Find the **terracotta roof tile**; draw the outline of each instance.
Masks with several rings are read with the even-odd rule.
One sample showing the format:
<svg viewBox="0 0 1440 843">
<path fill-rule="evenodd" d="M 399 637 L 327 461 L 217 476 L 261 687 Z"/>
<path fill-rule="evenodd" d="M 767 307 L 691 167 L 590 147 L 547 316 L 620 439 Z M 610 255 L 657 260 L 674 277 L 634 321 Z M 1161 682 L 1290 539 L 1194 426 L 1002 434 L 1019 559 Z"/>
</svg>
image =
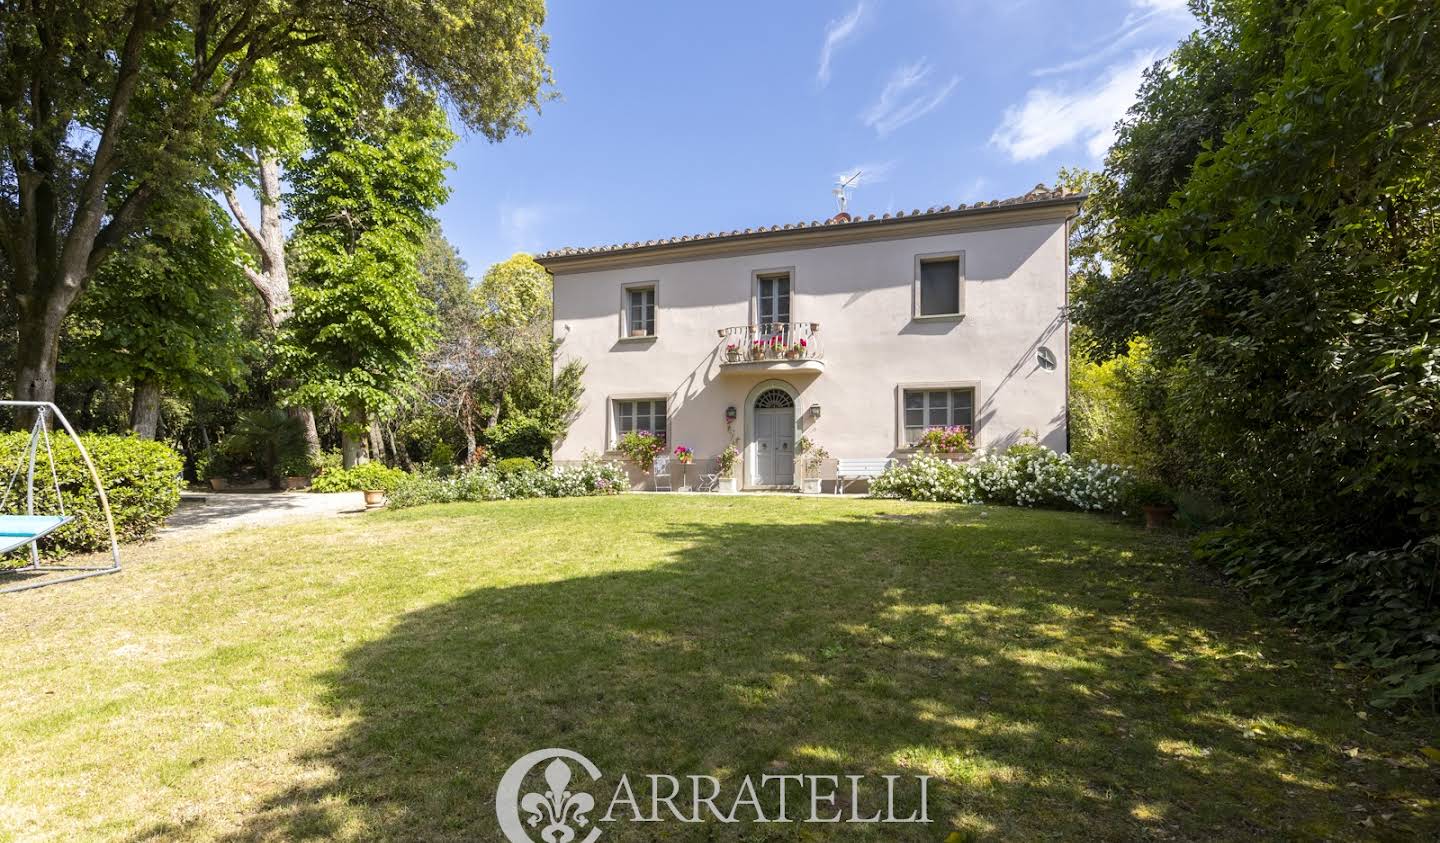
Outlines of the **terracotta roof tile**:
<svg viewBox="0 0 1440 843">
<path fill-rule="evenodd" d="M 536 257 L 540 260 L 587 255 L 708 240 L 738 237 L 760 233 L 799 230 L 829 226 L 839 226 L 888 220 L 911 219 L 933 215 L 1044 202 L 1070 198 L 1081 199 L 1081 194 L 1065 192 L 1059 189 L 1051 190 L 1042 183 L 1024 195 L 1002 199 L 978 202 L 968 206 L 964 202 L 954 206 L 930 207 L 923 212 L 918 209 L 885 213 L 879 217 L 872 213 L 862 218 L 857 215 L 848 219 L 835 217 L 821 221 L 798 222 L 701 234 L 690 234 L 667 238 L 587 247 L 566 247 L 545 252 Z"/>
</svg>

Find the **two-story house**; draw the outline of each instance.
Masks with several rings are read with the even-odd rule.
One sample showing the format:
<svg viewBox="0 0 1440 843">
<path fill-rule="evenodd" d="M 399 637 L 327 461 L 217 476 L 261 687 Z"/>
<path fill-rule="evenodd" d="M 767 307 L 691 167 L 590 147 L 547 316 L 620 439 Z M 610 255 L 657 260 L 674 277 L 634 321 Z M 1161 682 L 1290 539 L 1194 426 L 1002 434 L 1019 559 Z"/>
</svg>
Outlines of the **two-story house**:
<svg viewBox="0 0 1440 843">
<path fill-rule="evenodd" d="M 557 463 L 579 460 L 585 452 L 611 453 L 619 436 L 634 429 L 665 433 L 670 449 L 683 443 L 694 451 L 699 473 L 732 441 L 742 450 L 736 475 L 741 488 L 786 488 L 797 484 L 796 441 L 804 435 L 836 459 L 905 458 L 926 428 L 955 425 L 968 427 L 978 447 L 999 449 L 1031 430 L 1043 444 L 1062 453 L 1067 447 L 1067 231 L 1083 197 L 1049 191 L 1042 185 L 1020 198 L 854 219 L 843 213 L 824 221 L 549 252 L 536 259 L 554 275 L 554 330 L 562 355 L 586 363 L 581 410 L 554 453 Z"/>
</svg>

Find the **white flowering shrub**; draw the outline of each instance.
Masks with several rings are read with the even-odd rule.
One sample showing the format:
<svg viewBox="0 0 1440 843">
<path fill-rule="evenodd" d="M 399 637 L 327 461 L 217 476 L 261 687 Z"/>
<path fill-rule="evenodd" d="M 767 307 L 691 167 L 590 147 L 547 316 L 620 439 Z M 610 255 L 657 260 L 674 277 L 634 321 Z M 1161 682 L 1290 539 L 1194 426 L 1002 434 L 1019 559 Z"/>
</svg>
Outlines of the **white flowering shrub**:
<svg viewBox="0 0 1440 843">
<path fill-rule="evenodd" d="M 924 453 L 920 453 L 907 463 L 892 465 L 871 483 L 871 497 L 966 503 L 980 502 L 979 490 L 972 475 L 965 464 L 955 463 Z"/>
<path fill-rule="evenodd" d="M 875 497 L 967 503 L 985 502 L 1018 506 L 1120 512 L 1132 479 L 1128 471 L 1118 467 L 1075 459 L 1069 455 L 1061 455 L 1039 445 L 1023 444 L 998 454 L 981 451 L 972 462 L 954 463 L 921 453 L 907 463 L 891 466 L 871 484 L 871 495 Z"/>
<path fill-rule="evenodd" d="M 536 468 L 501 472 L 492 466 L 465 470 L 450 476 L 443 476 L 429 471 L 407 476 L 388 497 L 392 508 L 404 508 L 433 503 L 551 497 L 572 497 L 617 494 L 628 488 L 628 478 L 623 468 L 617 464 L 588 457 L 580 464 L 549 469 Z"/>
</svg>

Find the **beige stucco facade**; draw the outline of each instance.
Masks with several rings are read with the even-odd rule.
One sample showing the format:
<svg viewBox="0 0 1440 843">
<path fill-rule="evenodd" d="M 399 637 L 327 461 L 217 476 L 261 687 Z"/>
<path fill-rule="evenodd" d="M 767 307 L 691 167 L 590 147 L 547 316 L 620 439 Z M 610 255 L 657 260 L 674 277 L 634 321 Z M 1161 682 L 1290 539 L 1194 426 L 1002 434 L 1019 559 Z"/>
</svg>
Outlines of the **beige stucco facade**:
<svg viewBox="0 0 1440 843">
<path fill-rule="evenodd" d="M 554 335 L 561 343 L 560 358 L 585 361 L 584 391 L 578 416 L 554 451 L 557 462 L 579 460 L 585 452 L 614 453 L 617 401 L 665 399 L 669 447 L 683 444 L 695 450 L 699 472 L 732 440 L 742 449 L 738 479 L 745 488 L 776 477 L 773 453 L 757 468 L 755 400 L 770 388 L 782 389 L 793 400 L 794 440 L 807 436 L 837 458 L 908 457 L 902 401 L 905 390 L 973 389 L 973 434 L 980 448 L 1003 447 L 1029 429 L 1053 450 L 1066 451 L 1068 326 L 1065 320 L 1067 222 L 1076 204 L 1059 202 L 961 215 L 923 215 L 886 224 L 780 232 L 763 237 L 541 259 L 554 274 Z M 791 289 L 789 321 L 815 325 L 813 359 L 750 361 L 729 362 L 719 330 L 757 322 L 757 277 L 786 273 Z M 952 255 L 960 261 L 962 316 L 921 317 L 917 313 L 919 261 Z M 624 309 L 628 288 L 654 286 L 654 336 L 631 338 Z M 764 447 L 787 447 L 767 432 Z"/>
</svg>

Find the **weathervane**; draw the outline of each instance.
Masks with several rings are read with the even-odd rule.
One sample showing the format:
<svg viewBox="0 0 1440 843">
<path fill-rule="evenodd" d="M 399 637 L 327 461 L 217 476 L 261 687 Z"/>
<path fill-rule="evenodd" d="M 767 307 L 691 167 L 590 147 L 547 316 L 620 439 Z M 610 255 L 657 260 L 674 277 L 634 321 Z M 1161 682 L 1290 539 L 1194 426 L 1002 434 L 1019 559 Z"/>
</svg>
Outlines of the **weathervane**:
<svg viewBox="0 0 1440 843">
<path fill-rule="evenodd" d="M 840 213 L 846 213 L 848 206 L 848 198 L 846 192 L 847 189 L 851 188 L 861 175 L 861 171 L 858 170 L 847 178 L 840 179 L 832 192 L 837 197 Z"/>
</svg>

